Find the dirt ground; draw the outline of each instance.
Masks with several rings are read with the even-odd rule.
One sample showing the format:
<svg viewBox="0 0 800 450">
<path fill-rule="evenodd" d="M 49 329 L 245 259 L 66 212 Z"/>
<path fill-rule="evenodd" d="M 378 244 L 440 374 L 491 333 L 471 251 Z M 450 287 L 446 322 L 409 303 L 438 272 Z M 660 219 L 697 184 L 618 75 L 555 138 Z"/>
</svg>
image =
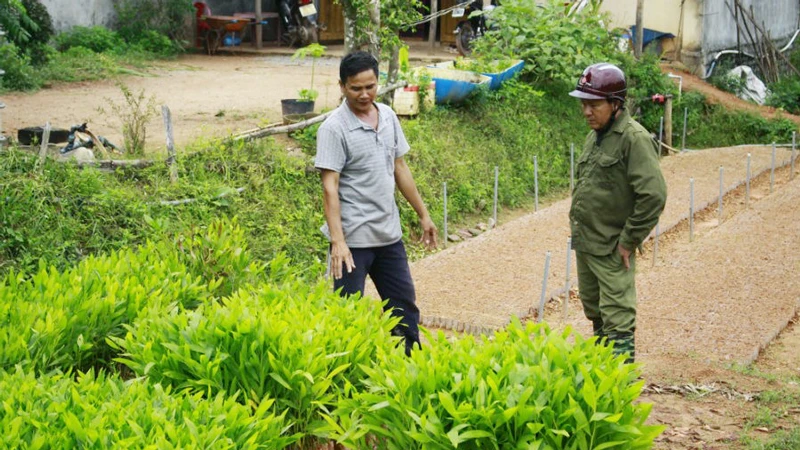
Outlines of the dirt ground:
<svg viewBox="0 0 800 450">
<path fill-rule="evenodd" d="M 741 434 L 766 439 L 779 430 L 800 426 L 800 407 L 780 403 L 774 420 L 765 424 L 754 420 L 760 410 L 758 395 L 775 390 L 785 399 L 800 398 L 800 326 L 796 325 L 800 291 L 798 247 L 800 243 L 800 176 L 791 181 L 788 168 L 778 169 L 772 176 L 770 147 L 754 146 L 683 153 L 663 159 L 662 166 L 669 188 L 669 201 L 659 227 L 658 254 L 654 261 L 655 240 L 650 241 L 638 259 L 639 317 L 637 333 L 637 357 L 648 385 L 642 399 L 655 405 L 650 421 L 669 426 L 657 443 L 657 449 L 738 448 Z M 419 261 L 412 266 L 425 326 L 474 331 L 500 327 L 513 315 L 536 319 L 547 251 L 551 259 L 544 317 L 555 329 L 570 325 L 585 335 L 591 332 L 576 295 L 574 260 L 570 268 L 570 297 L 565 316 L 563 297 L 566 284 L 569 199 L 548 199 L 549 205 L 536 212 L 501 211 L 498 227 Z M 280 99 L 294 97 L 297 90 L 310 84 L 310 63 L 294 61 L 286 55 L 268 56 L 190 55 L 154 68 L 149 77 L 124 76 L 122 81 L 134 91 L 142 90 L 172 110 L 176 142 L 179 148 L 203 138 L 219 137 L 280 121 Z M 122 94 L 112 81 L 60 85 L 32 94 L 3 95 L 5 131 L 15 137 L 17 128 L 50 123 L 62 128 L 87 121 L 91 129 L 115 142 L 122 142 L 118 118 L 98 113 L 97 108 L 122 101 Z M 337 58 L 322 59 L 315 66 L 315 87 L 320 93 L 316 111 L 338 105 Z M 714 90 L 697 78 L 684 74 L 683 88 L 702 89 L 707 95 L 732 107 L 746 107 L 770 116 L 772 110 L 760 109 Z M 163 148 L 164 128 L 159 116 L 148 127 L 148 147 L 153 153 Z M 688 230 L 690 179 L 694 180 L 695 211 L 692 238 Z M 723 217 L 718 218 L 719 168 L 723 166 Z M 748 152 L 755 177 L 748 193 L 744 184 Z M 777 150 L 778 166 L 789 161 L 789 151 Z"/>
<path fill-rule="evenodd" d="M 297 98 L 297 90 L 311 86 L 311 61 L 293 60 L 287 55 L 253 56 L 226 55 L 221 53 L 213 57 L 201 55 L 187 55 L 174 62 L 160 63 L 150 71 L 149 77 L 125 76 L 119 79 L 134 92 L 144 91 L 147 97 L 155 97 L 158 105 L 166 105 L 171 109 L 176 147 L 181 148 L 203 137 L 215 136 L 220 137 L 281 121 L 281 99 Z M 32 126 L 43 126 L 48 120 L 53 127 L 68 128 L 73 125 L 88 122 L 89 129 L 117 144 L 122 144 L 121 122 L 113 113 L 100 114 L 98 107 L 111 112 L 110 104 L 124 105 L 124 96 L 113 80 L 98 82 L 59 84 L 32 94 L 3 95 L 2 99 L 7 105 L 4 115 L 5 131 L 15 138 L 17 129 Z M 316 111 L 337 106 L 339 97 L 338 78 L 338 58 L 321 58 L 315 62 L 314 88 L 320 93 L 315 105 Z M 147 146 L 151 152 L 164 148 L 165 138 L 164 127 L 160 113 L 149 123 Z"/>
</svg>

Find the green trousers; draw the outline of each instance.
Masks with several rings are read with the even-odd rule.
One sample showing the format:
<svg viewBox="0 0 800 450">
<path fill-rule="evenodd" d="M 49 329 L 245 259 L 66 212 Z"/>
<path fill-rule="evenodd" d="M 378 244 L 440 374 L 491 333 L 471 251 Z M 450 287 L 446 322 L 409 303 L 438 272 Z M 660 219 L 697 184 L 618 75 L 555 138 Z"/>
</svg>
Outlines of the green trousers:
<svg viewBox="0 0 800 450">
<path fill-rule="evenodd" d="M 626 269 L 619 253 L 616 249 L 611 255 L 598 256 L 576 251 L 576 257 L 579 291 L 585 315 L 593 323 L 594 333 L 601 340 L 606 337 L 614 346 L 614 352 L 618 354 L 629 353 L 629 361 L 633 362 L 635 351 L 634 335 L 636 324 L 635 251 L 630 255 L 630 269 Z"/>
</svg>

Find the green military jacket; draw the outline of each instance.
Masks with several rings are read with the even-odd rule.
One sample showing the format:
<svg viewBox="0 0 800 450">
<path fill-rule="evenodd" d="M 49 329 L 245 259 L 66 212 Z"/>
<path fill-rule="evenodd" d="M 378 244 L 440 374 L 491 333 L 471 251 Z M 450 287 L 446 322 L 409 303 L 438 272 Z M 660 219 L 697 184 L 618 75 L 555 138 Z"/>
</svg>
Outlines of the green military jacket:
<svg viewBox="0 0 800 450">
<path fill-rule="evenodd" d="M 595 131 L 589 133 L 577 165 L 576 178 L 569 217 L 572 236 L 572 248 L 578 251 L 600 256 L 611 254 L 619 243 L 628 250 L 633 250 L 640 245 L 657 223 L 666 203 L 666 184 L 659 165 L 658 145 L 645 128 L 631 118 L 627 111 L 623 110 L 609 130 L 599 137 Z"/>
</svg>

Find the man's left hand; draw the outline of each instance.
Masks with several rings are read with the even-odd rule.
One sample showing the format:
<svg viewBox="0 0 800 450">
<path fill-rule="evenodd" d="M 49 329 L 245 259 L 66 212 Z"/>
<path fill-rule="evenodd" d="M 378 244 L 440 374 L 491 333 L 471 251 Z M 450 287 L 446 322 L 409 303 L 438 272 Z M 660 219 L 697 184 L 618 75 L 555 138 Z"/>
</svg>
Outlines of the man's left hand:
<svg viewBox="0 0 800 450">
<path fill-rule="evenodd" d="M 631 269 L 630 268 L 630 255 L 633 252 L 623 247 L 622 245 L 618 244 L 618 252 L 619 252 L 621 256 L 626 269 L 627 270 Z"/>
<path fill-rule="evenodd" d="M 431 250 L 437 248 L 437 239 L 438 231 L 436 226 L 430 218 L 426 217 L 427 218 L 421 219 L 421 226 L 423 231 L 423 235 L 421 240 L 425 245 L 427 249 Z"/>
</svg>

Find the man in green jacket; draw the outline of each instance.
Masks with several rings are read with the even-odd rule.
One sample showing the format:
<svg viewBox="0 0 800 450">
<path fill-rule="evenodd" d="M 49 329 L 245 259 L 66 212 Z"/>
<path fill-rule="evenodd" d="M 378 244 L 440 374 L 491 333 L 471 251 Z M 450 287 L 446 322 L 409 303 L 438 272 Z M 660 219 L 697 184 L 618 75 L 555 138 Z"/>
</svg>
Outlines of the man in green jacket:
<svg viewBox="0 0 800 450">
<path fill-rule="evenodd" d="M 593 322 L 594 335 L 613 344 L 615 354 L 628 354 L 627 362 L 633 362 L 635 355 L 636 301 L 635 278 L 635 252 L 658 222 L 666 202 L 666 185 L 659 165 L 658 146 L 647 130 L 634 120 L 625 109 L 626 81 L 623 71 L 610 63 L 597 63 L 585 69 L 575 89 L 568 95 L 580 99 L 584 116 L 592 130 L 587 137 L 578 165 L 570 212 L 572 247 L 576 252 L 579 292 L 586 317 Z"/>
</svg>

